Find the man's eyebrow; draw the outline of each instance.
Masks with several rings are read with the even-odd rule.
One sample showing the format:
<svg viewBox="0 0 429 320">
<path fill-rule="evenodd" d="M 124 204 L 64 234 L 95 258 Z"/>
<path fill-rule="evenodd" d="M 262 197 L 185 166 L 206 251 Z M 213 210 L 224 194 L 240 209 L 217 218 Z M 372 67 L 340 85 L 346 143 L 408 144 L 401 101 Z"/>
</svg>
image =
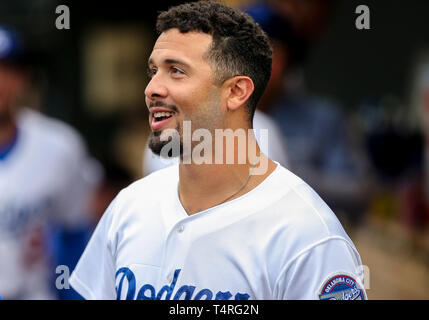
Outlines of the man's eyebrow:
<svg viewBox="0 0 429 320">
<path fill-rule="evenodd" d="M 168 65 L 176 64 L 181 65 L 185 67 L 191 67 L 187 63 L 181 60 L 177 59 L 167 58 L 162 62 Z M 155 64 L 152 58 L 149 58 L 148 63 L 149 67 L 151 65 L 155 65 Z"/>
</svg>

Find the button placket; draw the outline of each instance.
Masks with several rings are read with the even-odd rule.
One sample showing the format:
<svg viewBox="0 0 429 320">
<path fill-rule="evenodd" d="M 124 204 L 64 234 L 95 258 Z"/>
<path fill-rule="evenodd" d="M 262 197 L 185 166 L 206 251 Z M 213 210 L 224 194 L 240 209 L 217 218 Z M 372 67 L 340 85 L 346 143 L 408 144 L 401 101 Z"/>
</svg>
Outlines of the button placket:
<svg viewBox="0 0 429 320">
<path fill-rule="evenodd" d="M 174 279 L 174 275 L 177 269 L 181 269 L 184 263 L 184 260 L 187 255 L 190 234 L 185 231 L 187 227 L 183 221 L 179 221 L 171 230 L 169 236 L 167 237 L 166 252 L 165 251 L 166 257 L 164 268 L 165 272 L 163 278 L 167 281 L 170 285 Z"/>
</svg>

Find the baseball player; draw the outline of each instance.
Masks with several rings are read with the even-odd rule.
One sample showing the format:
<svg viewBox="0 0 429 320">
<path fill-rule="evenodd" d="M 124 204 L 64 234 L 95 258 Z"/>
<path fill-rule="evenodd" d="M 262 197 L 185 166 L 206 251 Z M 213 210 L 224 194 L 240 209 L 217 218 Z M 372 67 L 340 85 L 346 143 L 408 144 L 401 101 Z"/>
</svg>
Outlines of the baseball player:
<svg viewBox="0 0 429 320">
<path fill-rule="evenodd" d="M 4 299 L 56 299 L 52 280 L 55 276 L 55 267 L 51 265 L 49 235 L 53 226 L 60 226 L 70 231 L 86 227 L 92 223 L 86 207 L 88 196 L 99 180 L 98 167 L 88 156 L 82 139 L 76 131 L 64 123 L 47 117 L 38 112 L 19 106 L 16 101 L 24 91 L 28 76 L 27 72 L 28 60 L 18 34 L 9 29 L 0 26 L 0 296 Z"/>
<path fill-rule="evenodd" d="M 213 1 L 199 1 L 174 7 L 158 16 L 157 25 L 158 37 L 149 60 L 151 79 L 145 91 L 152 133 L 149 144 L 154 153 L 161 153 L 175 138 L 165 139 L 172 130 L 178 132 L 180 144 L 179 164 L 155 172 L 122 190 L 103 215 L 71 277 L 70 284 L 86 299 L 191 299 L 195 300 L 299 299 L 367 299 L 360 271 L 361 259 L 355 247 L 332 211 L 306 183 L 278 163 L 269 159 L 257 146 L 255 154 L 239 148 L 233 150 L 236 159 L 244 153 L 245 163 L 202 163 L 198 161 L 187 162 L 190 153 L 199 147 L 194 141 L 188 151 L 187 121 L 191 121 L 193 133 L 202 128 L 211 133 L 224 129 L 251 131 L 253 113 L 270 77 L 272 51 L 266 36 L 257 24 L 246 14 Z M 246 141 L 254 143 L 255 137 L 249 134 Z M 218 150 L 213 146 L 213 158 Z"/>
</svg>

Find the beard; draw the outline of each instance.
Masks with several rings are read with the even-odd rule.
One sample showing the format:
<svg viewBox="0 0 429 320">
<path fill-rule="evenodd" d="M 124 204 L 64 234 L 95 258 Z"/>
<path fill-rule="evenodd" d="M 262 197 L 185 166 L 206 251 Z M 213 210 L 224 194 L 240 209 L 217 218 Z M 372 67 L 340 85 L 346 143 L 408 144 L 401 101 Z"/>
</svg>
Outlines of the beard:
<svg viewBox="0 0 429 320">
<path fill-rule="evenodd" d="M 152 152 L 157 155 L 165 159 L 169 159 L 181 156 L 183 153 L 183 143 L 180 137 L 178 126 L 175 130 L 176 133 L 173 135 L 169 134 L 166 138 L 163 134 L 166 130 L 160 131 L 151 132 L 148 145 Z"/>
</svg>

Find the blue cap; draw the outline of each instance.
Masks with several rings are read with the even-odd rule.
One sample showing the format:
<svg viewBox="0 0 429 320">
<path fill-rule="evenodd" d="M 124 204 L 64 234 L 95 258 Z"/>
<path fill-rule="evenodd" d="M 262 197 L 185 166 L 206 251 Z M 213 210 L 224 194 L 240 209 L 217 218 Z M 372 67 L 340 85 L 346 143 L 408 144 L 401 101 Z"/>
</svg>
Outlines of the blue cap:
<svg viewBox="0 0 429 320">
<path fill-rule="evenodd" d="M 26 58 L 26 54 L 25 54 L 21 39 L 18 33 L 11 29 L 1 26 L 0 27 L 0 61 L 3 61 L 16 64 L 25 64 Z"/>
<path fill-rule="evenodd" d="M 286 43 L 290 41 L 294 36 L 292 28 L 290 22 L 285 18 L 277 13 L 270 5 L 263 3 L 256 3 L 251 5 L 246 8 L 244 8 L 244 12 L 251 16 L 267 34 L 270 38 L 286 42 Z"/>
<path fill-rule="evenodd" d="M 287 46 L 290 53 L 291 63 L 298 62 L 302 60 L 305 57 L 307 49 L 307 45 L 304 39 L 300 37 L 293 29 L 291 22 L 285 17 L 276 12 L 276 11 L 273 7 L 266 3 L 255 3 L 244 8 L 244 12 L 245 12 L 254 19 L 265 32 L 269 38 L 279 41 Z"/>
</svg>

